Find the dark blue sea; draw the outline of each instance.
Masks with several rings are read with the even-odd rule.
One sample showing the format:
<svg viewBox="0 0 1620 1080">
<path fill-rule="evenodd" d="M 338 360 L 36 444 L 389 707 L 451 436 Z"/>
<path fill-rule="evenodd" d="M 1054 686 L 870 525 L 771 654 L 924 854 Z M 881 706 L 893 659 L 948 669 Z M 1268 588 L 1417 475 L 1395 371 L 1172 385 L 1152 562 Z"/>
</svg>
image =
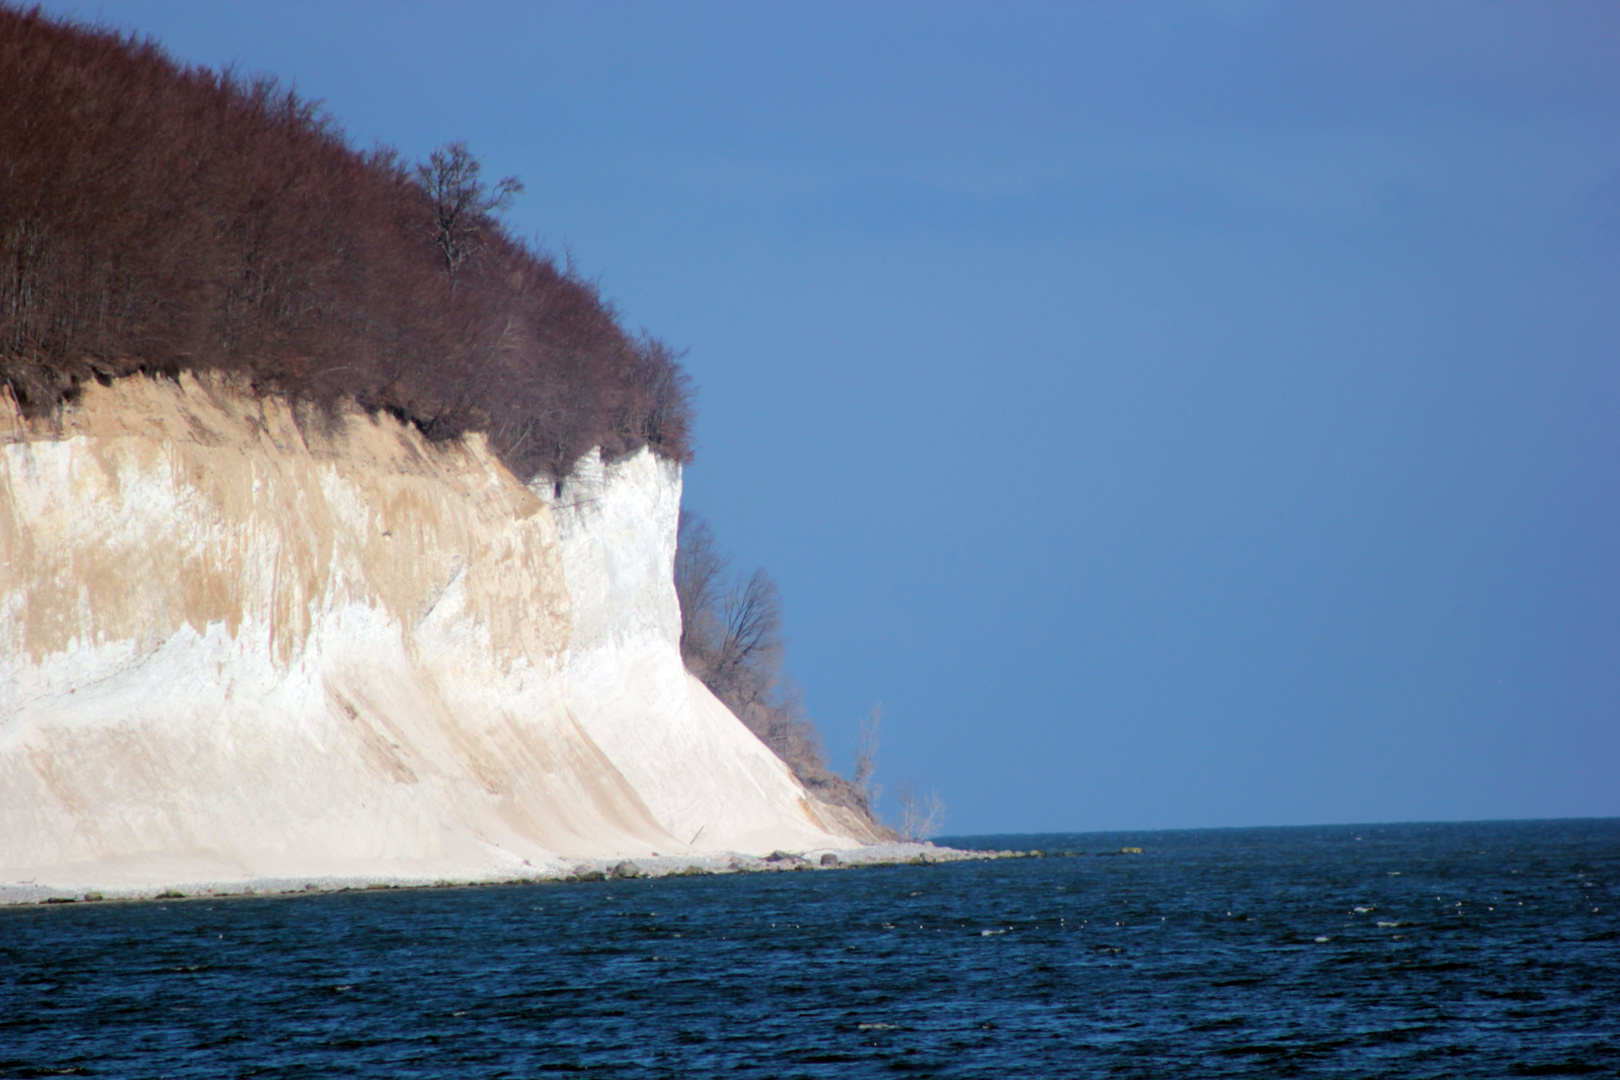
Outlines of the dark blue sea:
<svg viewBox="0 0 1620 1080">
<path fill-rule="evenodd" d="M 1620 819 L 950 838 L 954 845 L 1085 853 L 1072 856 L 851 870 L 210 900 L 58 905 L 0 910 L 0 1077 L 529 1077 L 571 1072 L 603 1077 L 1273 1077 L 1402 1077 L 1620 1076 Z"/>
</svg>

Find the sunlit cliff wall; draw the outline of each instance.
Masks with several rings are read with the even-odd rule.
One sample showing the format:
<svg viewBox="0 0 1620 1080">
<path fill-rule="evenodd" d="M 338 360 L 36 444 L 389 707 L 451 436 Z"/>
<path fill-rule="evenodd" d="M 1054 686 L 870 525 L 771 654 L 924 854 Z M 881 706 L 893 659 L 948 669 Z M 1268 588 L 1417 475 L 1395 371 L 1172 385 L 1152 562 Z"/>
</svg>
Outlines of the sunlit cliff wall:
<svg viewBox="0 0 1620 1080">
<path fill-rule="evenodd" d="M 329 418 L 187 375 L 182 383 L 136 377 L 94 386 L 56 422 L 23 422 L 0 396 L 0 880 L 111 887 L 309 875 L 471 880 L 555 869 L 580 856 L 851 846 L 831 812 L 811 802 L 787 769 L 681 666 L 672 569 L 681 470 L 645 450 L 609 465 L 591 455 L 564 485 L 526 487 L 485 449 L 480 436 L 437 446 L 385 415 Z"/>
</svg>

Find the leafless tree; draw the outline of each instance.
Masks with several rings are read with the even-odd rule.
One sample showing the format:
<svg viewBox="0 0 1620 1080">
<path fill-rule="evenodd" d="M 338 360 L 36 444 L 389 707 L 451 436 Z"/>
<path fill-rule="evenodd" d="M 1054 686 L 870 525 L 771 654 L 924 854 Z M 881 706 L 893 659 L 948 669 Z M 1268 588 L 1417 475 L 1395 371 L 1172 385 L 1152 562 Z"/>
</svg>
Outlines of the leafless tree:
<svg viewBox="0 0 1620 1080">
<path fill-rule="evenodd" d="M 901 785 L 898 793 L 901 815 L 899 830 L 906 839 L 920 841 L 938 833 L 944 821 L 946 806 L 936 789 L 930 789 L 925 795 L 919 794 L 914 784 L 908 781 Z"/>
<path fill-rule="evenodd" d="M 776 584 L 764 570 L 758 568 L 747 579 L 726 589 L 720 605 L 720 638 L 710 662 L 711 674 L 717 681 L 734 688 L 733 693 L 745 706 L 765 695 L 776 681 L 781 655 L 781 603 Z"/>
<path fill-rule="evenodd" d="M 781 597 L 773 580 L 761 569 L 744 578 L 727 576 L 728 559 L 719 551 L 709 525 L 683 510 L 679 520 L 674 582 L 682 613 L 681 649 L 686 666 L 766 744 L 803 777 L 820 776 L 826 769 L 819 736 L 804 714 L 801 692 L 782 672 Z"/>
<path fill-rule="evenodd" d="M 875 758 L 879 745 L 879 728 L 883 710 L 880 703 L 873 706 L 868 717 L 861 725 L 859 741 L 855 757 L 852 782 L 870 806 L 881 794 L 881 786 L 872 782 L 875 766 Z"/>
<path fill-rule="evenodd" d="M 711 616 L 717 605 L 729 560 L 718 550 L 710 525 L 684 509 L 679 514 L 674 574 L 676 591 L 682 618 L 680 644 L 682 655 L 689 667 L 706 664 L 708 651 L 705 628 L 699 625 Z"/>
<path fill-rule="evenodd" d="M 682 615 L 681 647 L 684 661 L 722 701 L 748 723 L 753 715 L 760 721 L 759 734 L 777 721 L 766 721 L 754 706 L 787 712 L 780 669 L 782 655 L 780 594 L 768 573 L 756 569 L 748 578 L 727 579 L 728 559 L 717 549 L 710 526 L 683 510 L 679 520 L 674 581 Z"/>
<path fill-rule="evenodd" d="M 524 186 L 515 176 L 504 177 L 491 188 L 482 179 L 482 163 L 470 151 L 464 142 L 457 141 L 433 150 L 428 162 L 417 165 L 416 174 L 431 203 L 433 215 L 431 234 L 453 286 L 460 269 L 484 247 L 484 234 L 493 224 L 494 215 L 507 208 Z"/>
</svg>

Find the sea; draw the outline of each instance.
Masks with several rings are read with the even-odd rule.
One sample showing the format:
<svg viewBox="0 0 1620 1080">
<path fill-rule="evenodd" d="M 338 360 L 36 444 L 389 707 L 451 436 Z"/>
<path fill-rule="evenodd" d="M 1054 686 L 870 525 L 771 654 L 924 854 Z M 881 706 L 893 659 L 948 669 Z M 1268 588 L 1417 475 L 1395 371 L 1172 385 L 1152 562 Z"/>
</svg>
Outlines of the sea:
<svg viewBox="0 0 1620 1080">
<path fill-rule="evenodd" d="M 0 909 L 0 1077 L 535 1077 L 571 1073 L 600 1077 L 1421 1077 L 1620 1076 L 1620 819 L 947 837 L 940 844 L 1043 853 L 1042 857 L 841 870 L 212 899 L 64 904 Z"/>
</svg>

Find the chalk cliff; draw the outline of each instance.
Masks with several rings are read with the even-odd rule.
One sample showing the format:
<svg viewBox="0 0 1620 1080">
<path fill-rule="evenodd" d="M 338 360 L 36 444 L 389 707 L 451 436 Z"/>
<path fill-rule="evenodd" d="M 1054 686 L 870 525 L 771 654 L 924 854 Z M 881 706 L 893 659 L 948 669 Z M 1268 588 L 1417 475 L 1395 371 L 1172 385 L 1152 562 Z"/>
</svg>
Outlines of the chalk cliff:
<svg viewBox="0 0 1620 1080">
<path fill-rule="evenodd" d="M 475 437 L 437 446 L 386 415 L 329 418 L 188 374 L 180 383 L 136 377 L 90 387 L 58 422 L 23 421 L 0 399 L 0 881 L 117 889 L 303 876 L 476 881 L 555 871 L 582 857 L 855 846 L 860 826 L 810 798 L 785 766 L 681 665 L 672 570 L 681 469 L 645 450 L 609 464 L 592 455 L 563 485 L 524 486 Z"/>
</svg>

